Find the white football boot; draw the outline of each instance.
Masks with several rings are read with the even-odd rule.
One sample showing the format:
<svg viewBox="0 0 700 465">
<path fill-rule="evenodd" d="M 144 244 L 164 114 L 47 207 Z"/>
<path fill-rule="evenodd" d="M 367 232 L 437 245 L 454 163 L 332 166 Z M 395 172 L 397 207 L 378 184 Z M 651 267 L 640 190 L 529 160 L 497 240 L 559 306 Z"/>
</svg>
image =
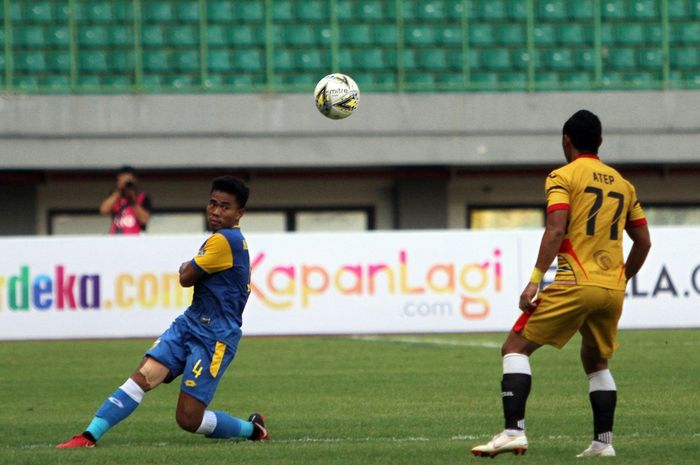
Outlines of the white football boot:
<svg viewBox="0 0 700 465">
<path fill-rule="evenodd" d="M 593 440 L 589 447 L 579 454 L 578 453 L 577 457 L 592 457 L 601 456 L 612 457 L 616 455 L 612 444 L 608 444 Z"/>
<path fill-rule="evenodd" d="M 524 455 L 528 449 L 528 441 L 526 436 L 524 433 L 519 435 L 509 435 L 504 431 L 495 436 L 486 444 L 477 446 L 472 449 L 472 454 L 476 456 L 487 457 L 494 457 L 499 454 L 510 452 L 516 455 Z"/>
</svg>

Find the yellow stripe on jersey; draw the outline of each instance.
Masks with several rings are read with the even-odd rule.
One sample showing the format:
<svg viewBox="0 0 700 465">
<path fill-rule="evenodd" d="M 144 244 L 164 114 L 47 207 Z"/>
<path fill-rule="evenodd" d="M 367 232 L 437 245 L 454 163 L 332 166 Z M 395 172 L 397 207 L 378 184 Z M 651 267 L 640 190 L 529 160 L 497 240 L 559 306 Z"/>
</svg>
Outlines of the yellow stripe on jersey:
<svg viewBox="0 0 700 465">
<path fill-rule="evenodd" d="M 210 368 L 210 373 L 212 377 L 216 378 L 220 369 L 221 365 L 227 345 L 224 343 L 217 341 L 211 363 Z"/>
<path fill-rule="evenodd" d="M 233 265 L 233 256 L 231 248 L 226 238 L 223 234 L 217 233 L 209 237 L 201 249 L 199 253 L 194 259 L 195 263 L 207 273 L 211 274 L 231 268 Z"/>
</svg>

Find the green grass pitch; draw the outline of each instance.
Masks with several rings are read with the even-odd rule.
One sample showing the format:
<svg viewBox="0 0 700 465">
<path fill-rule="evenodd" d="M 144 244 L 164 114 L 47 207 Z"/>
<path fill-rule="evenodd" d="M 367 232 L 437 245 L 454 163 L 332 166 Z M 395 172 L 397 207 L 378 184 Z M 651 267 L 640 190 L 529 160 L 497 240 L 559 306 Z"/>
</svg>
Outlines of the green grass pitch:
<svg viewBox="0 0 700 465">
<path fill-rule="evenodd" d="M 501 371 L 499 348 L 505 334 L 352 337 L 243 338 L 237 357 L 223 379 L 212 406 L 243 418 L 256 409 L 266 413 L 273 440 L 269 443 L 211 440 L 181 431 L 173 419 L 179 384 L 164 385 L 148 395 L 132 417 L 108 432 L 96 449 L 56 450 L 54 445 L 82 431 L 101 402 L 130 375 L 150 341 L 0 342 L 0 464 L 160 465 L 245 464 L 433 464 L 496 463 L 470 456 L 469 449 L 502 429 L 499 382 Z M 594 459 L 619 464 L 700 464 L 700 392 L 699 388 L 700 330 L 670 330 L 666 331 L 625 331 L 620 334 L 621 347 L 611 365 L 619 390 L 615 444 L 618 458 Z M 563 351 L 545 347 L 533 356 L 533 387 L 528 406 L 528 434 L 531 448 L 523 458 L 505 454 L 494 459 L 500 463 L 567 464 L 590 460 L 573 458 L 590 443 L 592 423 L 587 392 L 588 386 L 578 361 L 578 339 L 574 339 Z"/>
</svg>

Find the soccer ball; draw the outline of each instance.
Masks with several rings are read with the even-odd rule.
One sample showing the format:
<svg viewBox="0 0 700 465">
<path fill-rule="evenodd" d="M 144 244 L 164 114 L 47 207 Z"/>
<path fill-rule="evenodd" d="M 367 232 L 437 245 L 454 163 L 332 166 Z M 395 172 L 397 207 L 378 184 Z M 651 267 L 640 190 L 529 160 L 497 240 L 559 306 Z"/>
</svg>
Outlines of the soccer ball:
<svg viewBox="0 0 700 465">
<path fill-rule="evenodd" d="M 326 75 L 321 79 L 316 86 L 314 92 L 315 103 L 318 110 L 325 116 L 331 119 L 344 119 L 351 115 L 356 109 L 359 103 L 360 97 L 360 92 L 358 87 L 352 78 L 343 74 L 337 73 Z"/>
</svg>

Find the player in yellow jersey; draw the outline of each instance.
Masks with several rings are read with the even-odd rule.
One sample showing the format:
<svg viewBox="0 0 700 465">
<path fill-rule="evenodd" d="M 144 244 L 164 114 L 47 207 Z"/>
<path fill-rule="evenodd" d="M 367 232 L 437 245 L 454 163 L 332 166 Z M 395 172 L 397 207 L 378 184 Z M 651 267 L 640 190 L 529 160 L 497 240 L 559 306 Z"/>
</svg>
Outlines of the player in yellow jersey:
<svg viewBox="0 0 700 465">
<path fill-rule="evenodd" d="M 531 384 L 530 355 L 541 346 L 546 344 L 562 348 L 578 330 L 582 335 L 581 360 L 589 382 L 589 396 L 593 412 L 594 438 L 590 446 L 577 456 L 613 456 L 612 431 L 616 400 L 616 385 L 607 365 L 617 346 L 616 333 L 624 298 L 625 283 L 638 272 L 645 260 L 651 245 L 648 227 L 633 186 L 614 169 L 602 162 L 597 155 L 602 139 L 601 123 L 597 116 L 586 110 L 579 110 L 564 124 L 562 141 L 563 149 L 568 164 L 550 173 L 545 184 L 547 200 L 547 220 L 536 263 L 530 280 L 520 297 L 519 306 L 523 313 L 514 326 L 502 348 L 503 361 L 502 396 L 506 429 L 486 444 L 472 448 L 473 455 L 491 457 L 504 452 L 522 454 L 527 451 L 528 443 L 525 433 L 525 407 Z M 540 281 L 556 256 L 558 260 L 557 272 L 553 283 L 538 294 Z M 623 229 L 634 242 L 625 262 L 622 247 Z"/>
</svg>

